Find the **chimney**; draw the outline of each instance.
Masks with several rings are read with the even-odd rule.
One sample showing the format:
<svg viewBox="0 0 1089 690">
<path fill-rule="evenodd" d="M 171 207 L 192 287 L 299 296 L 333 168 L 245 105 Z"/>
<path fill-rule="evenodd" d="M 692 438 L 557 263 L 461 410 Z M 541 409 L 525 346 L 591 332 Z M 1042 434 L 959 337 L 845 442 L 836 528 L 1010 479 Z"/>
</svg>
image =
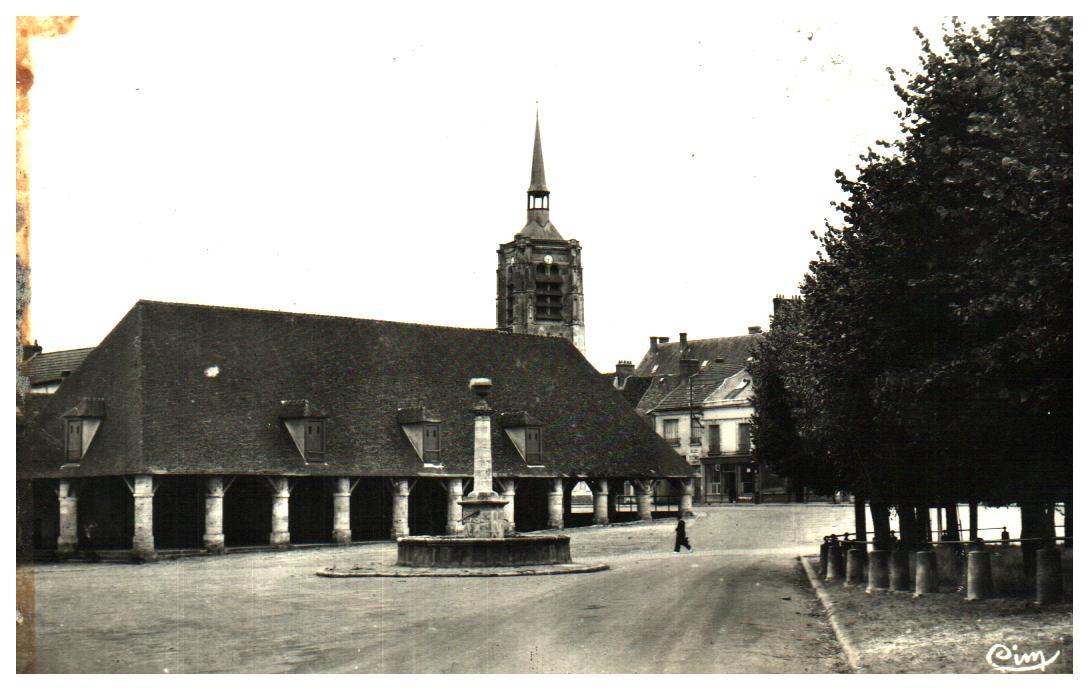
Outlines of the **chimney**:
<svg viewBox="0 0 1089 690">
<path fill-rule="evenodd" d="M 623 388 L 627 378 L 633 375 L 635 367 L 631 361 L 625 360 L 619 360 L 616 366 L 616 384 L 618 388 Z"/>
<path fill-rule="evenodd" d="M 22 361 L 26 361 L 37 355 L 42 354 L 42 348 L 35 339 L 34 345 L 28 345 L 26 344 L 22 345 Z"/>
<path fill-rule="evenodd" d="M 681 348 L 682 358 L 687 350 L 687 333 L 683 332 L 679 334 Z"/>
<path fill-rule="evenodd" d="M 748 326 L 748 334 L 758 334 L 762 332 L 761 326 Z"/>
<path fill-rule="evenodd" d="M 658 346 L 659 338 L 656 336 L 650 336 L 650 349 L 653 353 L 658 351 Z"/>
</svg>

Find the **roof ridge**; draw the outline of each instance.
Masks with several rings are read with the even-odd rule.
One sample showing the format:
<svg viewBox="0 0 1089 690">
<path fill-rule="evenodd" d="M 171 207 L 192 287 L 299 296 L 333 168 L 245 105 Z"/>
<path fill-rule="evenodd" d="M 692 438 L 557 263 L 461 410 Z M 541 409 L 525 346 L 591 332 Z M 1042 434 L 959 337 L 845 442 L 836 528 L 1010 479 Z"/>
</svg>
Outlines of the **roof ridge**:
<svg viewBox="0 0 1089 690">
<path fill-rule="evenodd" d="M 566 339 L 535 334 L 523 333 L 512 333 L 492 328 L 474 328 L 421 323 L 417 322 L 396 321 L 329 314 L 319 314 L 278 310 L 178 302 L 140 299 L 135 306 L 145 305 L 179 307 L 224 312 L 237 312 L 300 317 L 381 324 L 387 324 L 432 329 L 443 329 L 453 331 L 485 333 L 496 333 L 504 336 L 540 338 L 560 340 Z"/>
</svg>

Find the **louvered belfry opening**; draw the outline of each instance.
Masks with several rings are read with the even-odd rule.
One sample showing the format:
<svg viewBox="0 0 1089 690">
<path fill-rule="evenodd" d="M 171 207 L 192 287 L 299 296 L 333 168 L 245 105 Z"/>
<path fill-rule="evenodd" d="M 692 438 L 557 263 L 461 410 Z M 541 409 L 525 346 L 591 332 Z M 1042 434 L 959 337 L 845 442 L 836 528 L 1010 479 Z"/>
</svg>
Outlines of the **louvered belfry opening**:
<svg viewBox="0 0 1089 690">
<path fill-rule="evenodd" d="M 538 320 L 562 321 L 563 293 L 563 279 L 558 265 L 541 263 L 536 265 L 535 282 L 535 315 Z"/>
</svg>

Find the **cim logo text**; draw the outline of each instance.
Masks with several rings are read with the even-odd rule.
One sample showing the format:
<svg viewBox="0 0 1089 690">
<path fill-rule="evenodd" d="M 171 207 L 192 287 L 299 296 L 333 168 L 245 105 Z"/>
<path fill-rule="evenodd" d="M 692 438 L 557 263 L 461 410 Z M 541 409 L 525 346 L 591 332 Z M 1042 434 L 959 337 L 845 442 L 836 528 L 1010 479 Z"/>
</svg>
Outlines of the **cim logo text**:
<svg viewBox="0 0 1089 690">
<path fill-rule="evenodd" d="M 1018 645 L 1007 646 L 1001 643 L 996 643 L 987 651 L 986 660 L 994 670 L 1005 672 L 1043 671 L 1060 656 L 1061 650 L 1057 651 L 1050 658 L 1046 658 L 1044 652 L 1038 650 L 1027 653 L 1018 653 Z"/>
</svg>

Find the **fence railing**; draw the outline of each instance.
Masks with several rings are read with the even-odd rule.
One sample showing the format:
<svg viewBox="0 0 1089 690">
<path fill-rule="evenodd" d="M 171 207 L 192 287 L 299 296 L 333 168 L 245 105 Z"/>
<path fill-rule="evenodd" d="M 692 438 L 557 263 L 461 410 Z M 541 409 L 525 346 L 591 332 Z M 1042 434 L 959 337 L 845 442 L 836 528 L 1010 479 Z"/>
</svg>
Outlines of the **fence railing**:
<svg viewBox="0 0 1089 690">
<path fill-rule="evenodd" d="M 652 509 L 658 512 L 679 511 L 680 501 L 680 496 L 652 496 Z M 618 495 L 616 502 L 616 512 L 635 512 L 638 508 L 638 497 L 633 495 Z"/>
</svg>

